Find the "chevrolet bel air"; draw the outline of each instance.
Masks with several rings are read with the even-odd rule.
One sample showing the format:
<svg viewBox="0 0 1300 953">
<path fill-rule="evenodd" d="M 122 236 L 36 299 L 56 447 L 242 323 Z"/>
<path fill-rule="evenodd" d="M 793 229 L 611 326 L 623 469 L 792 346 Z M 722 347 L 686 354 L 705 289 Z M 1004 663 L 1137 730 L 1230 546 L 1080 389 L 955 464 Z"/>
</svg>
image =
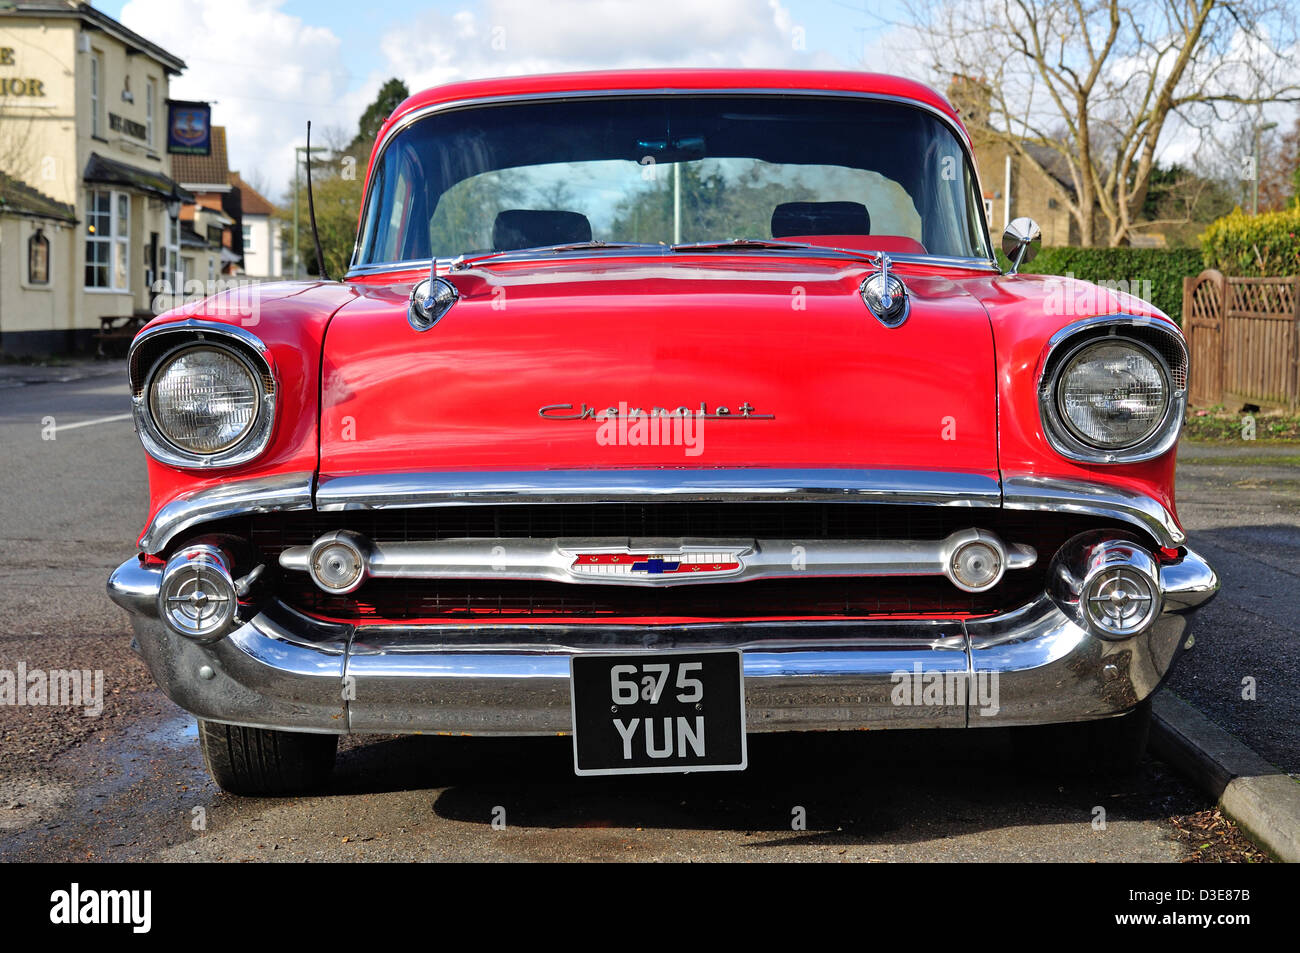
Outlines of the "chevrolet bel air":
<svg viewBox="0 0 1300 953">
<path fill-rule="evenodd" d="M 196 717 L 207 766 L 222 788 L 247 795 L 298 792 L 327 783 L 340 734 L 567 735 L 577 774 L 744 770 L 748 733 L 1012 726 L 1014 736 L 1090 770 L 1124 769 L 1142 755 L 1153 694 L 1191 641 L 1190 614 L 1218 591 L 1217 575 L 1188 545 L 1174 506 L 1175 455 L 1187 399 L 1188 349 L 1177 325 L 1144 300 L 1070 279 L 1019 273 L 1042 241 L 1029 218 L 1010 221 L 995 256 L 968 132 L 949 102 L 928 87 L 895 77 L 849 72 L 642 71 L 511 78 L 453 84 L 413 95 L 386 120 L 372 149 L 354 253 L 343 279 L 269 283 L 212 296 L 159 315 L 135 337 L 128 360 L 136 428 L 148 458 L 150 509 L 137 549 L 110 577 L 109 595 L 132 614 L 137 649 L 168 696 Z"/>
</svg>

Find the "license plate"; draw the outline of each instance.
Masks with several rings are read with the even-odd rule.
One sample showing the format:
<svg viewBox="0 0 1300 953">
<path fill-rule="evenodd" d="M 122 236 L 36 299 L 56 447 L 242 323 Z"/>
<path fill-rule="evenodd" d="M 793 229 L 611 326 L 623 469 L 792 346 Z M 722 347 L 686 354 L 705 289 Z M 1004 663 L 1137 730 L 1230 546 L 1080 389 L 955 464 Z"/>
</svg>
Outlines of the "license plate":
<svg viewBox="0 0 1300 953">
<path fill-rule="evenodd" d="M 742 658 L 739 650 L 603 655 L 576 655 L 571 658 L 571 687 L 575 768 L 577 775 L 591 775 L 744 770 L 747 763 Z"/>
</svg>

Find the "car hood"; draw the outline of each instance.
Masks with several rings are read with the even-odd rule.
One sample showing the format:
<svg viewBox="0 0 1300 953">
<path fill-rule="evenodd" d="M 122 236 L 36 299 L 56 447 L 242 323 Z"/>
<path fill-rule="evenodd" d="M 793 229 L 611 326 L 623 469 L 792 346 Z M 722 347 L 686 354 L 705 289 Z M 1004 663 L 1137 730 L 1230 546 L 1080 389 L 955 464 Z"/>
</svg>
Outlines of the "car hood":
<svg viewBox="0 0 1300 953">
<path fill-rule="evenodd" d="M 451 274 L 461 298 L 431 330 L 416 332 L 405 319 L 412 281 L 357 284 L 358 296 L 338 312 L 327 330 L 322 362 L 321 478 L 388 472 L 570 469 L 764 467 L 951 470 L 997 474 L 996 407 L 992 331 L 984 307 L 949 278 L 920 268 L 898 270 L 911 292 L 911 317 L 899 328 L 887 329 L 865 309 L 857 288 L 871 269 L 868 264 L 736 256 L 725 261 L 700 258 L 684 261 L 590 261 L 497 265 Z"/>
</svg>

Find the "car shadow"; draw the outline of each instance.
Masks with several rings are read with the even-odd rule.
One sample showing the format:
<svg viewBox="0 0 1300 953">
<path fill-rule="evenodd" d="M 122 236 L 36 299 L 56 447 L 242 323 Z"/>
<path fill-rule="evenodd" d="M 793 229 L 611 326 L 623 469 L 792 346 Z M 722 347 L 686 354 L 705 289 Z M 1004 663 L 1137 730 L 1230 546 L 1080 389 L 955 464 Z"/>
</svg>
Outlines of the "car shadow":
<svg viewBox="0 0 1300 953">
<path fill-rule="evenodd" d="M 985 729 L 750 735 L 748 768 L 745 772 L 577 778 L 573 773 L 571 741 L 567 738 L 479 739 L 415 736 L 347 743 L 340 754 L 330 791 L 338 795 L 428 789 L 432 795 L 431 810 L 443 819 L 489 824 L 499 814 L 513 826 L 556 829 L 623 828 L 735 831 L 753 835 L 782 832 L 771 844 L 789 846 L 791 830 L 805 830 L 804 841 L 827 844 L 883 839 L 905 842 L 1018 825 L 1089 822 L 1100 805 L 1110 821 L 1156 819 L 1203 809 L 1206 805 L 1157 761 L 1147 759 L 1134 776 L 1118 779 L 1053 777 L 1022 766 L 1012 758 L 1008 729 Z"/>
</svg>

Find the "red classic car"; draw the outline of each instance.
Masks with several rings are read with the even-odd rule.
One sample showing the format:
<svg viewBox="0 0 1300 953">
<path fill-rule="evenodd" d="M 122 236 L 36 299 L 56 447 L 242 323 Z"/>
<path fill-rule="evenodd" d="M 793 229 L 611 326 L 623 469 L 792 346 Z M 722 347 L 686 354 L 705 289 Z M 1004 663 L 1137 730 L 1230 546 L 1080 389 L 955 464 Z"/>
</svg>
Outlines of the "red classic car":
<svg viewBox="0 0 1300 953">
<path fill-rule="evenodd" d="M 1216 574 L 1188 547 L 1173 505 L 1175 450 L 1184 414 L 1189 354 L 1177 325 L 1145 301 L 1071 280 L 1016 273 L 1040 241 L 1029 219 L 1012 222 L 1002 242 L 1012 267 L 998 268 L 967 133 L 949 102 L 929 88 L 900 78 L 851 72 L 655 71 L 512 78 L 444 86 L 412 96 L 387 119 L 372 152 L 354 256 L 344 279 L 264 284 L 163 313 L 136 336 L 128 363 L 137 427 L 148 458 L 152 507 L 137 550 L 109 579 L 110 595 L 133 614 L 138 649 L 166 694 L 199 719 L 201 745 L 215 781 L 235 793 L 288 793 L 325 782 L 340 734 L 571 735 L 578 774 L 744 769 L 747 732 L 1044 725 L 1063 737 L 1038 743 L 1098 769 L 1133 763 L 1144 746 L 1151 696 L 1190 641 L 1189 614 L 1218 590 Z"/>
</svg>

